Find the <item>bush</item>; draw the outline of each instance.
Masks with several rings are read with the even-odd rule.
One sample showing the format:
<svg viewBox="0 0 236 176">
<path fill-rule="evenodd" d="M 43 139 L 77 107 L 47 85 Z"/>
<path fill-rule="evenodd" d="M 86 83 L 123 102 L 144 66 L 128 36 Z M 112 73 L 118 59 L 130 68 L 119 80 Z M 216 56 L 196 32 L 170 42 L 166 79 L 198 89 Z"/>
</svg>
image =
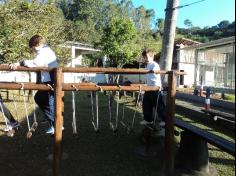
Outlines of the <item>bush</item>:
<svg viewBox="0 0 236 176">
<path fill-rule="evenodd" d="M 224 100 L 233 101 L 235 102 L 235 95 L 229 94 L 225 94 Z"/>
</svg>

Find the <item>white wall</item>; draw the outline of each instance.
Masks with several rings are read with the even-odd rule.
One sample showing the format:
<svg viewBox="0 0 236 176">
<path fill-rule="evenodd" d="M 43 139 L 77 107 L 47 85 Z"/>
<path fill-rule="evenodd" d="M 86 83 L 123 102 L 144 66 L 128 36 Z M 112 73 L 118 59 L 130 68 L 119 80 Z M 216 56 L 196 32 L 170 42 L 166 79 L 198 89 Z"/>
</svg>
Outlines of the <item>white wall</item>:
<svg viewBox="0 0 236 176">
<path fill-rule="evenodd" d="M 64 73 L 64 82 L 67 83 L 81 83 L 84 78 L 85 80 L 86 81 L 97 83 L 106 83 L 106 78 L 105 74 L 88 73 Z"/>
<path fill-rule="evenodd" d="M 0 82 L 29 82 L 29 74 L 25 72 L 7 72 L 3 71 L 1 72 L 0 73 Z M 36 82 L 36 75 L 35 73 L 31 73 L 31 82 Z"/>
<path fill-rule="evenodd" d="M 184 70 L 187 74 L 188 75 L 184 75 L 184 85 L 192 86 L 194 83 L 194 76 L 195 66 L 194 64 L 180 63 L 179 64 L 179 70 Z"/>
</svg>

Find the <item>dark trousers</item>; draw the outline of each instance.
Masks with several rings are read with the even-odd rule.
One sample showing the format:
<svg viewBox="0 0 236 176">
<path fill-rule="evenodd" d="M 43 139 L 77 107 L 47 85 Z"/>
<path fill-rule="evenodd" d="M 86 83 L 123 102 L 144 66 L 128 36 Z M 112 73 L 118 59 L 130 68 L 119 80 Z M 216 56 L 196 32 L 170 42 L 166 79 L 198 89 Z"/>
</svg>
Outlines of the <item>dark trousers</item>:
<svg viewBox="0 0 236 176">
<path fill-rule="evenodd" d="M 0 102 L 2 106 L 2 108 L 0 108 L 0 112 L 2 112 L 3 111 L 6 118 L 11 122 L 15 122 L 16 121 L 11 113 L 7 107 L 3 104 L 3 101 L 0 97 Z"/>
<path fill-rule="evenodd" d="M 165 107 L 161 91 L 146 91 L 143 98 L 143 103 L 142 103 L 144 119 L 145 120 L 149 122 L 152 122 L 154 119 L 154 113 L 156 109 L 156 105 L 157 107 L 157 113 L 159 118 L 163 121 L 164 121 L 164 115 Z M 158 107 L 157 104 L 157 100 L 158 102 Z"/>
<path fill-rule="evenodd" d="M 52 126 L 53 125 L 55 117 L 54 119 L 54 117 L 55 111 L 54 113 L 55 108 L 54 103 L 55 98 L 54 97 L 54 92 L 52 91 L 38 91 L 35 95 L 34 100 L 35 98 L 35 101 L 39 107 L 43 112 L 45 116 L 45 117 L 49 122 Z"/>
</svg>

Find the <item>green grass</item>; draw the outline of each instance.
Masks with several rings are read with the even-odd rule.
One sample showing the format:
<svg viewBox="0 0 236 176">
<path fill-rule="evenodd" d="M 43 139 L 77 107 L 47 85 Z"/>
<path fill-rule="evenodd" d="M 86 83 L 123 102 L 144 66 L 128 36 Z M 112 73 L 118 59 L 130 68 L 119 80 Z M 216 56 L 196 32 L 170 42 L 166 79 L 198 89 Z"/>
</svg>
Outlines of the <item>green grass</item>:
<svg viewBox="0 0 236 176">
<path fill-rule="evenodd" d="M 224 100 L 226 100 L 230 101 L 235 102 L 235 95 L 233 94 L 225 94 Z"/>
<path fill-rule="evenodd" d="M 113 133 L 109 126 L 108 97 L 99 92 L 99 123 L 100 133 L 95 133 L 91 123 L 91 106 L 88 92 L 76 93 L 76 108 L 78 136 L 73 135 L 71 126 L 72 120 L 72 116 L 71 93 L 65 93 L 64 125 L 66 130 L 63 133 L 63 150 L 70 158 L 62 161 L 61 172 L 63 176 L 153 176 L 162 176 L 163 166 L 163 151 L 156 156 L 144 158 L 137 155 L 134 151 L 143 146 L 139 141 L 140 133 L 142 129 L 138 122 L 142 119 L 141 109 L 139 107 L 134 126 L 134 133 L 130 134 L 119 124 L 119 128 L 118 133 Z M 53 150 L 53 138 L 44 134 L 45 126 L 40 124 L 38 129 L 33 135 L 31 139 L 26 139 L 27 126 L 25 116 L 24 104 L 21 97 L 17 102 L 17 111 L 22 127 L 18 130 L 13 138 L 7 137 L 4 133 L 0 131 L 0 157 L 1 155 L 0 165 L 1 173 L 8 173 L 7 176 L 47 176 L 51 175 L 51 161 L 47 159 Z M 220 176 L 233 176 L 235 169 L 234 163 L 235 159 L 224 152 L 220 151 L 212 146 L 210 146 L 210 161 L 217 169 Z M 121 100 L 120 111 L 120 119 L 122 112 L 122 103 L 126 103 L 125 114 L 125 121 L 131 123 L 135 108 L 131 97 Z M 6 102 L 6 104 L 14 115 L 16 115 L 12 101 Z M 33 109 L 33 101 L 32 99 L 27 104 L 28 110 L 31 114 Z M 36 111 L 38 122 L 42 120 L 43 116 L 40 110 Z M 112 110 L 114 120 L 116 109 L 116 102 L 114 102 Z M 0 114 L 0 124 L 0 129 L 4 128 L 4 124 Z M 153 144 L 156 150 L 160 150 L 159 144 Z M 230 140 L 235 140 L 226 135 L 224 137 Z M 202 127 L 208 129 L 207 125 Z M 216 133 L 221 135 L 221 131 Z M 193 121 L 186 118 L 185 120 Z"/>
</svg>

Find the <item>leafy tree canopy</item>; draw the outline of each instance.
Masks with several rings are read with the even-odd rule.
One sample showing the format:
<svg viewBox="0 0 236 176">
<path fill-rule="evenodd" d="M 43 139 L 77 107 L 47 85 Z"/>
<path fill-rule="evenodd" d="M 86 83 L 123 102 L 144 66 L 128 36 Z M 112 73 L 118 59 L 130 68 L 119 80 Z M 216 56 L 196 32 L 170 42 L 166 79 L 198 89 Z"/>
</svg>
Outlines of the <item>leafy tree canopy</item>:
<svg viewBox="0 0 236 176">
<path fill-rule="evenodd" d="M 54 4 L 48 3 L 33 2 L 23 1 L 10 0 L 0 5 L 0 62 L 3 63 L 15 62 L 23 58 L 28 58 L 32 57 L 32 52 L 31 54 L 28 45 L 28 41 L 30 37 L 36 34 L 40 34 L 46 38 L 48 43 L 53 49 L 57 51 L 57 54 L 63 58 L 68 53 L 63 53 L 62 49 L 57 47 L 60 44 L 65 41 L 65 22 L 63 14 L 60 9 L 56 8 Z"/>
<path fill-rule="evenodd" d="M 187 29 L 183 28 L 177 28 L 177 34 L 181 35 L 182 37 L 186 37 L 190 39 L 195 40 L 202 42 L 207 42 L 212 40 L 216 40 L 222 38 L 233 36 L 235 35 L 235 22 L 230 23 L 229 21 L 225 20 L 223 20 L 218 24 L 214 26 L 211 27 L 207 26 L 203 28 L 197 27 L 198 26 L 193 26 L 191 22 L 191 28 L 190 25 Z M 184 21 L 186 25 L 189 25 L 189 21 L 188 19 Z"/>
<path fill-rule="evenodd" d="M 102 37 L 101 44 L 104 54 L 108 55 L 109 56 L 111 65 L 112 66 L 122 67 L 124 64 L 132 62 L 136 57 L 137 55 L 137 50 L 133 47 L 134 45 L 135 38 L 137 33 L 133 23 L 131 20 L 127 19 L 120 18 L 115 17 L 111 19 L 109 24 L 103 30 L 104 32 Z"/>
</svg>

